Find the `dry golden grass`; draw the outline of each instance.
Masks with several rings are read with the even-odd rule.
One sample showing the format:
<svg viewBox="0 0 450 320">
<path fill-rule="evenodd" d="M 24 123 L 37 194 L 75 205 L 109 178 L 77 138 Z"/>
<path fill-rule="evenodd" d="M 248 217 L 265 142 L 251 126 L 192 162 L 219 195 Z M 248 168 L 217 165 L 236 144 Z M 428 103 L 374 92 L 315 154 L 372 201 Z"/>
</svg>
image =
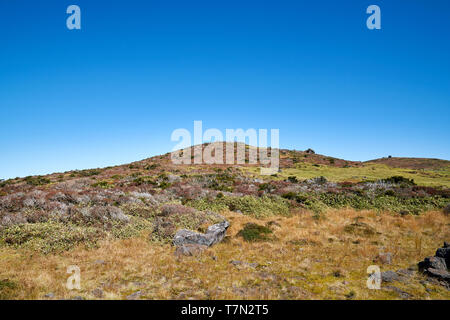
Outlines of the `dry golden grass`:
<svg viewBox="0 0 450 320">
<path fill-rule="evenodd" d="M 415 265 L 426 256 L 433 255 L 442 242 L 450 239 L 450 218 L 439 212 L 429 212 L 420 216 L 401 216 L 371 211 L 335 210 L 326 213 L 324 217 L 318 220 L 309 212 L 299 212 L 291 217 L 275 217 L 258 220 L 232 212 L 225 214 L 231 223 L 226 240 L 204 252 L 201 256 L 176 258 L 173 247 L 149 242 L 147 233 L 133 239 L 102 242 L 98 249 L 75 248 L 62 254 L 44 255 L 28 251 L 5 248 L 0 249 L 0 281 L 7 279 L 16 285 L 3 293 L 2 298 L 21 299 L 44 299 L 45 294 L 52 292 L 57 300 L 81 296 L 87 299 L 97 299 L 92 291 L 98 288 L 102 290 L 104 299 L 123 299 L 134 292 L 141 291 L 140 299 L 346 299 L 352 297 L 356 299 L 398 299 L 398 294 L 391 290 L 369 290 L 366 286 L 366 270 L 380 252 L 391 252 L 393 259 L 392 265 L 380 265 L 382 271 L 399 269 Z M 450 292 L 442 286 L 430 283 L 422 284 L 423 277 L 417 274 L 404 283 L 398 282 L 391 284 L 408 293 L 415 299 L 450 299 Z M 264 224 L 273 221 L 274 240 L 270 241 L 249 243 L 236 235 L 246 222 Z M 81 270 L 81 290 L 70 291 L 64 286 L 69 275 L 66 271 L 69 265 L 78 265 Z M 346 227 L 356 221 L 366 224 L 373 234 L 357 231 L 351 233 Z M 230 260 L 259 264 L 255 267 L 245 264 L 233 265 Z M 98 260 L 106 261 L 102 265 Z"/>
</svg>

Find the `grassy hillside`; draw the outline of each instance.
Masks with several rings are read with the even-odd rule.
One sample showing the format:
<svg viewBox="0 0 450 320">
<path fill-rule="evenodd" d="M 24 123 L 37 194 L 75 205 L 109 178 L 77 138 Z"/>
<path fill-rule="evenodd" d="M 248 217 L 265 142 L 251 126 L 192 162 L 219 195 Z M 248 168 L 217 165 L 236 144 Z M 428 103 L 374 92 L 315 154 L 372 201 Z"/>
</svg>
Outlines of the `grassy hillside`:
<svg viewBox="0 0 450 320">
<path fill-rule="evenodd" d="M 347 181 L 351 182 L 372 181 L 383 179 L 393 176 L 402 176 L 409 179 L 413 179 L 418 185 L 429 186 L 437 186 L 450 187 L 450 167 L 446 167 L 434 169 L 412 169 L 391 167 L 387 165 L 375 163 L 368 163 L 360 166 L 348 167 L 339 167 L 327 165 L 321 165 L 306 163 L 302 163 L 293 168 L 283 168 L 281 173 L 278 174 L 278 178 L 283 179 L 294 176 L 300 180 L 309 179 L 320 176 L 323 176 L 331 181 L 338 182 L 342 182 Z M 258 174 L 258 168 L 248 168 L 249 171 Z"/>
<path fill-rule="evenodd" d="M 120 166 L 13 179 L 0 183 L 0 299 L 55 299 L 75 297 L 113 299 L 133 298 L 166 299 L 377 299 L 405 298 L 418 299 L 450 299 L 449 291 L 443 286 L 424 277 L 414 266 L 450 238 L 450 171 L 445 161 L 440 168 L 433 159 L 430 167 L 418 169 L 392 167 L 386 164 L 353 162 L 316 154 L 311 151 L 281 150 L 281 171 L 271 176 L 261 176 L 259 166 L 246 163 L 239 165 L 174 165 L 167 154 Z M 172 239 L 178 230 L 187 229 L 200 232 L 225 218 L 232 224 L 224 241 L 193 257 L 175 255 Z M 406 269 L 407 276 L 376 291 L 365 288 L 367 266 L 379 264 L 383 271 Z M 81 291 L 70 291 L 65 288 L 66 267 L 77 264 L 81 269 L 83 282 Z M 386 252 L 392 257 L 389 264 L 381 258 Z M 251 147 L 245 147 L 247 155 Z"/>
</svg>

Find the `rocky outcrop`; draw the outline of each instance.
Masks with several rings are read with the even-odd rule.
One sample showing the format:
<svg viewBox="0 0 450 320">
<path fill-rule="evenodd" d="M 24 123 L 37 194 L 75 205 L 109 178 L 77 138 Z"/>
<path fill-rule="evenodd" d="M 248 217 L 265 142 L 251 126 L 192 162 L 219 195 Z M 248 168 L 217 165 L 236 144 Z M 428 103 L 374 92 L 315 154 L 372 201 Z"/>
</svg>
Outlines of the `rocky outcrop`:
<svg viewBox="0 0 450 320">
<path fill-rule="evenodd" d="M 450 274 L 449 270 L 450 264 L 450 243 L 444 241 L 444 247 L 437 249 L 435 256 L 426 258 L 422 261 L 418 263 L 419 271 L 431 277 L 435 278 L 440 281 L 450 284 Z"/>
<path fill-rule="evenodd" d="M 229 221 L 223 221 L 223 222 L 210 226 L 204 234 L 184 229 L 177 231 L 174 237 L 173 242 L 174 246 L 180 246 L 188 244 L 194 244 L 201 245 L 209 247 L 223 240 L 224 237 L 229 226 Z"/>
</svg>

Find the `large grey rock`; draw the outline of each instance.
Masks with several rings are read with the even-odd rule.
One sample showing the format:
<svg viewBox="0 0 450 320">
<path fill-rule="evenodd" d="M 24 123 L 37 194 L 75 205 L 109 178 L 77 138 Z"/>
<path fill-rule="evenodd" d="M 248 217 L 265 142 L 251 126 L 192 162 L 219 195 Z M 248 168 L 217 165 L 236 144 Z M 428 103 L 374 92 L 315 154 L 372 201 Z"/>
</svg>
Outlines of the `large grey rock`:
<svg viewBox="0 0 450 320">
<path fill-rule="evenodd" d="M 174 237 L 173 242 L 174 246 L 181 246 L 185 244 L 195 244 L 207 246 L 211 246 L 223 240 L 229 225 L 228 221 L 223 221 L 223 222 L 210 226 L 204 234 L 184 229 L 177 231 Z"/>
</svg>

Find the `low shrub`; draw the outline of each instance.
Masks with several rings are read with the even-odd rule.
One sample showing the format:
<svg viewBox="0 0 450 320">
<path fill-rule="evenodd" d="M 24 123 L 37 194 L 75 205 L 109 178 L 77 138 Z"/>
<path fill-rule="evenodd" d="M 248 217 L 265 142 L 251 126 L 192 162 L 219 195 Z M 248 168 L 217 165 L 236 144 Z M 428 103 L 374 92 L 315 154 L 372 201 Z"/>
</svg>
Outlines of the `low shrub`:
<svg viewBox="0 0 450 320">
<path fill-rule="evenodd" d="M 383 179 L 380 181 L 387 183 L 404 185 L 407 186 L 416 185 L 413 179 L 404 178 L 403 176 L 393 176 L 385 179 Z"/>
<path fill-rule="evenodd" d="M 51 183 L 51 180 L 47 178 L 41 176 L 37 176 L 33 177 L 31 176 L 27 176 L 29 177 L 25 177 L 24 180 L 27 184 L 34 186 L 38 186 L 45 185 Z"/>
<path fill-rule="evenodd" d="M 242 230 L 239 231 L 237 235 L 243 237 L 244 240 L 249 242 L 262 241 L 266 241 L 271 240 L 270 234 L 272 234 L 272 230 L 270 228 L 253 223 L 247 223 Z"/>
<path fill-rule="evenodd" d="M 249 196 L 237 197 L 225 196 L 211 200 L 203 198 L 199 200 L 189 201 L 186 204 L 200 210 L 210 210 L 218 212 L 222 212 L 226 210 L 235 211 L 239 210 L 244 214 L 252 216 L 256 218 L 260 218 L 275 215 L 281 215 L 285 216 L 289 215 L 289 201 L 278 196 L 265 196 L 259 197 Z"/>
<path fill-rule="evenodd" d="M 45 223 L 15 225 L 4 229 L 0 231 L 0 244 L 11 246 L 16 248 L 21 247 L 39 251 L 45 254 L 53 252 L 59 252 L 67 250 L 79 244 L 83 244 L 87 247 L 95 247 L 99 239 L 106 235 L 102 230 L 90 227 L 82 227 L 69 223 L 63 223 L 50 221 Z"/>
</svg>

